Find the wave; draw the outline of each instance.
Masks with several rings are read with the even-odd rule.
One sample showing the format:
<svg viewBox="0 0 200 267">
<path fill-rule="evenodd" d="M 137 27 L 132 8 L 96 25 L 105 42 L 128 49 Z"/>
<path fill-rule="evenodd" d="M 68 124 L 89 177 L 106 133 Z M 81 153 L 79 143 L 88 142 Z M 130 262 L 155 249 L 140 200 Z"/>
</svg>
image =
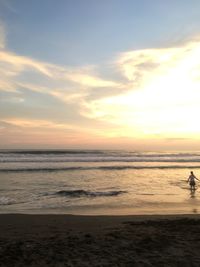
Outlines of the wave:
<svg viewBox="0 0 200 267">
<path fill-rule="evenodd" d="M 37 150 L 32 149 L 28 149 L 28 150 L 24 149 L 16 150 L 0 150 L 0 155 L 8 156 L 13 155 L 19 156 L 26 155 L 52 155 L 59 155 L 64 156 L 62 155 L 71 156 L 69 155 L 75 156 L 85 154 L 83 155 L 88 155 L 95 156 L 93 155 L 109 157 L 111 156 L 114 157 L 132 157 L 143 158 L 143 157 L 148 158 L 152 158 L 159 157 L 157 158 L 170 157 L 200 157 L 200 152 L 176 152 L 172 153 L 164 152 L 140 152 L 136 151 L 114 150 L 94 150 L 96 149 L 91 150 L 71 149 L 60 149 L 62 150 L 54 149 L 43 150 L 35 149 Z"/>
<path fill-rule="evenodd" d="M 93 192 L 95 191 L 76 190 L 62 190 L 55 193 L 55 195 L 56 195 L 68 197 L 100 197 L 105 196 L 103 197 L 117 196 L 124 193 L 127 193 L 127 191 L 99 191 Z"/>
<path fill-rule="evenodd" d="M 184 165 L 186 166 L 180 165 L 169 165 L 167 166 L 102 166 L 82 167 L 66 167 L 54 168 L 49 167 L 41 168 L 42 167 L 34 168 L 2 168 L 1 167 L 0 172 L 52 172 L 65 171 L 90 170 L 118 170 L 135 169 L 139 169 L 137 170 L 144 169 L 200 169 L 200 165 Z"/>
<path fill-rule="evenodd" d="M 54 155 L 61 154 L 103 154 L 107 151 L 99 150 L 5 150 L 1 150 L 0 153 L 3 154 L 34 154 L 32 155 L 39 154 L 56 154 Z"/>
<path fill-rule="evenodd" d="M 110 158 L 101 158 L 97 159 L 93 158 L 79 158 L 75 160 L 75 159 L 66 158 L 62 159 L 44 159 L 41 158 L 37 159 L 33 159 L 35 160 L 29 159 L 0 159 L 0 163 L 42 163 L 63 163 L 72 162 L 70 163 L 79 162 L 89 162 L 93 163 L 98 162 L 124 162 L 124 163 L 128 162 L 132 163 L 137 162 L 141 162 L 149 163 L 147 162 L 154 163 L 156 162 L 163 163 L 169 162 L 174 163 L 196 163 L 200 162 L 200 158 L 198 159 L 138 159 Z"/>
<path fill-rule="evenodd" d="M 163 163 L 188 163 L 200 163 L 200 152 L 190 153 L 175 153 L 147 152 L 125 151 L 98 150 L 10 150 L 4 151 L 0 150 L 0 163 L 4 164 L 5 163 L 49 163 L 86 162 L 119 162 L 126 163 L 149 162 L 156 163 L 154 162 Z"/>
</svg>

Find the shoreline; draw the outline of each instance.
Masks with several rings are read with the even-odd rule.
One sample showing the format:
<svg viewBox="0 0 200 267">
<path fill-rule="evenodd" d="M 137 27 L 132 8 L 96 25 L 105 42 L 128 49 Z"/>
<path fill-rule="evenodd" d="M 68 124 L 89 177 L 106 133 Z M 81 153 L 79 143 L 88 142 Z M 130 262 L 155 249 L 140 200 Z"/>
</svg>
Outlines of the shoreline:
<svg viewBox="0 0 200 267">
<path fill-rule="evenodd" d="M 1 257 L 0 266 L 86 266 L 182 266 L 200 266 L 200 240 L 199 236 L 200 230 L 200 214 L 154 215 L 103 215 L 98 216 L 88 215 L 74 215 L 46 214 L 42 215 L 22 214 L 0 214 L 0 255 Z"/>
</svg>

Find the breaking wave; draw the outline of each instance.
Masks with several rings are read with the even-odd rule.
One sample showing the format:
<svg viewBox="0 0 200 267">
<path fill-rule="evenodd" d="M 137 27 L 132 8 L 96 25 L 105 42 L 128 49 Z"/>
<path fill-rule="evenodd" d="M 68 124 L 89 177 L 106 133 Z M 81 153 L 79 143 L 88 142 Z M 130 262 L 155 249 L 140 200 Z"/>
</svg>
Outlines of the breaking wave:
<svg viewBox="0 0 200 267">
<path fill-rule="evenodd" d="M 1 167 L 0 172 L 48 172 L 67 171 L 86 170 L 118 170 L 135 169 L 139 169 L 137 170 L 144 169 L 200 169 L 200 165 L 177 165 L 151 166 L 137 166 L 123 165 L 121 166 L 98 166 L 78 167 L 47 167 L 41 168 L 43 167 L 31 168 L 2 168 Z"/>
<path fill-rule="evenodd" d="M 117 196 L 124 193 L 127 193 L 127 191 L 103 191 L 105 192 L 100 191 L 92 192 L 94 191 L 78 190 L 62 190 L 55 193 L 55 195 L 57 195 L 67 197 L 96 197 L 100 197 L 104 196 L 105 197 Z"/>
</svg>

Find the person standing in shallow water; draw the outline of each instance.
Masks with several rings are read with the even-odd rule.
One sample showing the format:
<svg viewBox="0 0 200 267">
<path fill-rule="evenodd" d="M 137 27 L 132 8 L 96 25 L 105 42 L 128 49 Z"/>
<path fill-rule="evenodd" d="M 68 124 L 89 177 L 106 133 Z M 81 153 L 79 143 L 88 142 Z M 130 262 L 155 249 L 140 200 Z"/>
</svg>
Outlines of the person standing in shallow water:
<svg viewBox="0 0 200 267">
<path fill-rule="evenodd" d="M 195 190 L 195 184 L 196 186 L 195 179 L 199 181 L 199 180 L 194 174 L 192 170 L 191 172 L 187 182 L 191 185 L 190 186 L 191 191 Z"/>
</svg>

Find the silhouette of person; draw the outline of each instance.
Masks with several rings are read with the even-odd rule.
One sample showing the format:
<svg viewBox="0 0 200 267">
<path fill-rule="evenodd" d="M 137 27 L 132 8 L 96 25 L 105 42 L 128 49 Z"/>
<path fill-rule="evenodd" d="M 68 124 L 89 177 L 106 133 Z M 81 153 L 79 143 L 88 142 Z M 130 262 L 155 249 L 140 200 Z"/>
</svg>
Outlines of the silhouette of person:
<svg viewBox="0 0 200 267">
<path fill-rule="evenodd" d="M 196 186 L 195 179 L 199 181 L 199 179 L 194 175 L 193 171 L 191 171 L 190 175 L 187 181 L 190 185 L 191 192 L 192 191 L 196 190 L 195 189 L 195 184 Z"/>
</svg>

